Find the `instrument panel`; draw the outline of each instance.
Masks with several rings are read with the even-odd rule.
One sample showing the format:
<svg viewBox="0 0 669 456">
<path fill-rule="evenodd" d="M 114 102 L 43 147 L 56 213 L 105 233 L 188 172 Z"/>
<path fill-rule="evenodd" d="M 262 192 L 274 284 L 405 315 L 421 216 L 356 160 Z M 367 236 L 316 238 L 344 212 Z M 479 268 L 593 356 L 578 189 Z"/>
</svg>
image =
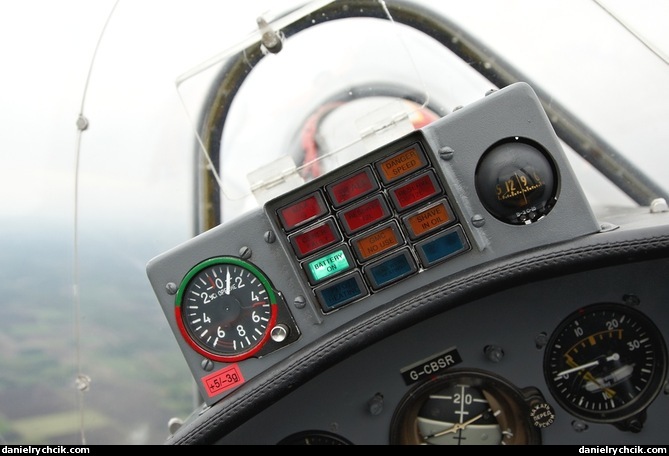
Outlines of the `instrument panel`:
<svg viewBox="0 0 669 456">
<path fill-rule="evenodd" d="M 236 391 L 254 388 L 272 372 L 281 377 L 291 375 L 290 362 L 313 349 L 343 343 L 351 325 L 400 302 L 410 302 L 419 290 L 473 287 L 473 281 L 458 282 L 457 277 L 491 265 L 500 277 L 528 265 L 506 259 L 600 233 L 601 228 L 585 198 L 536 95 L 526 83 L 509 86 L 274 199 L 261 208 L 208 231 L 148 262 L 147 274 L 207 408 L 235 400 Z M 364 347 L 220 439 L 220 443 L 317 444 L 524 444 L 555 443 L 556 429 L 575 438 L 605 436 L 613 424 L 626 439 L 641 432 L 659 439 L 656 405 L 666 397 L 667 350 L 661 328 L 668 324 L 661 288 L 638 293 L 640 268 L 620 267 L 519 286 L 511 291 L 484 297 L 425 319 L 411 303 L 398 312 L 415 312 L 418 324 L 386 337 L 383 342 Z M 484 291 L 486 274 L 478 278 Z M 428 294 L 416 302 L 435 300 Z"/>
<path fill-rule="evenodd" d="M 526 250 L 598 231 L 598 226 L 537 97 L 528 85 L 520 82 L 486 97 L 266 203 L 264 207 L 206 232 L 149 262 L 147 274 L 206 403 L 211 405 L 275 362 L 268 355 L 281 351 L 285 356 L 359 315 L 456 272 L 516 252 L 515 238 Z"/>
</svg>

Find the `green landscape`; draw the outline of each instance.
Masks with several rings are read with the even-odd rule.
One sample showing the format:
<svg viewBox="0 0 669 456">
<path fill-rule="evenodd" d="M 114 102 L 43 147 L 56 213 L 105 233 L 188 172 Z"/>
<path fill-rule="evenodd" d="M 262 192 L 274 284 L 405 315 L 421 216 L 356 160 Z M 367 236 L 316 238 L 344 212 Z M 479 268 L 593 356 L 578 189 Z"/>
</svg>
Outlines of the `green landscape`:
<svg viewBox="0 0 669 456">
<path fill-rule="evenodd" d="M 74 273 L 71 232 L 43 232 L 36 228 L 29 236 L 5 224 L 1 230 L 0 289 L 3 316 L 0 320 L 0 444 L 82 444 L 160 444 L 168 435 L 167 421 L 173 417 L 186 418 L 193 408 L 193 380 L 146 276 L 145 264 L 154 254 L 150 240 L 132 241 L 94 235 L 80 240 L 79 310 L 73 296 Z M 79 372 L 90 377 L 90 388 L 80 393 L 74 384 Z"/>
</svg>

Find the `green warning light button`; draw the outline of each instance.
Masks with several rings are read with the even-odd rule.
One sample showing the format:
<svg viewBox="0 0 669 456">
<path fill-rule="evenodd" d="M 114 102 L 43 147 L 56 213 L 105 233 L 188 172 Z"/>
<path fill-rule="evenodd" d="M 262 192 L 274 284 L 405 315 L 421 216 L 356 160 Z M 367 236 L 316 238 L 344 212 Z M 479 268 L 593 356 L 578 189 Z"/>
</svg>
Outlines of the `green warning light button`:
<svg viewBox="0 0 669 456">
<path fill-rule="evenodd" d="M 309 273 L 312 283 L 318 282 L 324 279 L 348 270 L 351 264 L 349 260 L 351 254 L 343 249 L 338 249 L 307 263 Z"/>
</svg>

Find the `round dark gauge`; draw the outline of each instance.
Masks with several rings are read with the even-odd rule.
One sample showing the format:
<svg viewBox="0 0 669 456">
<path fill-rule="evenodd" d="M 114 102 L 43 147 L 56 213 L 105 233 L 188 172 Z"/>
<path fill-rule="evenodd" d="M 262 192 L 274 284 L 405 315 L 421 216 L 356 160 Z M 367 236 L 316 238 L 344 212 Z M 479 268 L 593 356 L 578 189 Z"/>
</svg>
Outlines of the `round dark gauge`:
<svg viewBox="0 0 669 456">
<path fill-rule="evenodd" d="M 304 431 L 293 434 L 285 438 L 278 443 L 278 445 L 354 445 L 351 442 L 343 437 L 331 432 L 325 431 L 311 430 L 309 431 Z"/>
<path fill-rule="evenodd" d="M 390 443 L 416 445 L 425 444 L 448 445 L 541 444 L 540 430 L 533 424 L 529 405 L 521 391 L 505 380 L 488 372 L 476 370 L 454 370 L 428 380 L 415 387 L 404 396 L 394 414 L 391 425 Z"/>
<path fill-rule="evenodd" d="M 477 166 L 475 178 L 476 188 L 479 198 L 486 209 L 496 218 L 509 224 L 522 225 L 536 222 L 550 212 L 556 202 L 558 186 L 558 178 L 555 165 L 539 145 L 522 138 L 511 138 L 495 145 L 484 153 Z"/>
<path fill-rule="evenodd" d="M 277 309 L 276 295 L 267 277 L 256 267 L 250 263 L 234 257 L 220 257 L 207 260 L 199 264 L 190 271 L 183 280 L 178 290 L 176 298 L 176 320 L 183 336 L 196 351 L 210 359 L 226 362 L 234 362 L 250 357 L 259 351 L 267 340 L 276 321 Z"/>
<path fill-rule="evenodd" d="M 560 323 L 549 340 L 544 357 L 544 371 L 549 390 L 560 405 L 576 417 L 593 422 L 610 423 L 621 422 L 642 412 L 654 399 L 662 388 L 667 370 L 667 349 L 661 333 L 652 321 L 638 310 L 622 304 L 605 303 L 587 306 L 572 313 Z"/>
</svg>

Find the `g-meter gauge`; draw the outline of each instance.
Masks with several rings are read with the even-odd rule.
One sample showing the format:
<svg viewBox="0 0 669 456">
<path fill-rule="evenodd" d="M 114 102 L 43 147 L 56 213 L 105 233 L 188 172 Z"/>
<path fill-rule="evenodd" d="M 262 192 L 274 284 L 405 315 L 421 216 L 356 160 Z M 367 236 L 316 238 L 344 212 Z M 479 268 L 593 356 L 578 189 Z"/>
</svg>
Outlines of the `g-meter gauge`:
<svg viewBox="0 0 669 456">
<path fill-rule="evenodd" d="M 175 310 L 177 323 L 183 336 L 193 349 L 208 358 L 218 361 L 233 362 L 248 358 L 261 350 L 277 320 L 277 297 L 267 277 L 256 267 L 250 263 L 240 259 L 231 257 L 219 257 L 206 260 L 197 265 L 185 276 L 177 293 Z"/>
</svg>

